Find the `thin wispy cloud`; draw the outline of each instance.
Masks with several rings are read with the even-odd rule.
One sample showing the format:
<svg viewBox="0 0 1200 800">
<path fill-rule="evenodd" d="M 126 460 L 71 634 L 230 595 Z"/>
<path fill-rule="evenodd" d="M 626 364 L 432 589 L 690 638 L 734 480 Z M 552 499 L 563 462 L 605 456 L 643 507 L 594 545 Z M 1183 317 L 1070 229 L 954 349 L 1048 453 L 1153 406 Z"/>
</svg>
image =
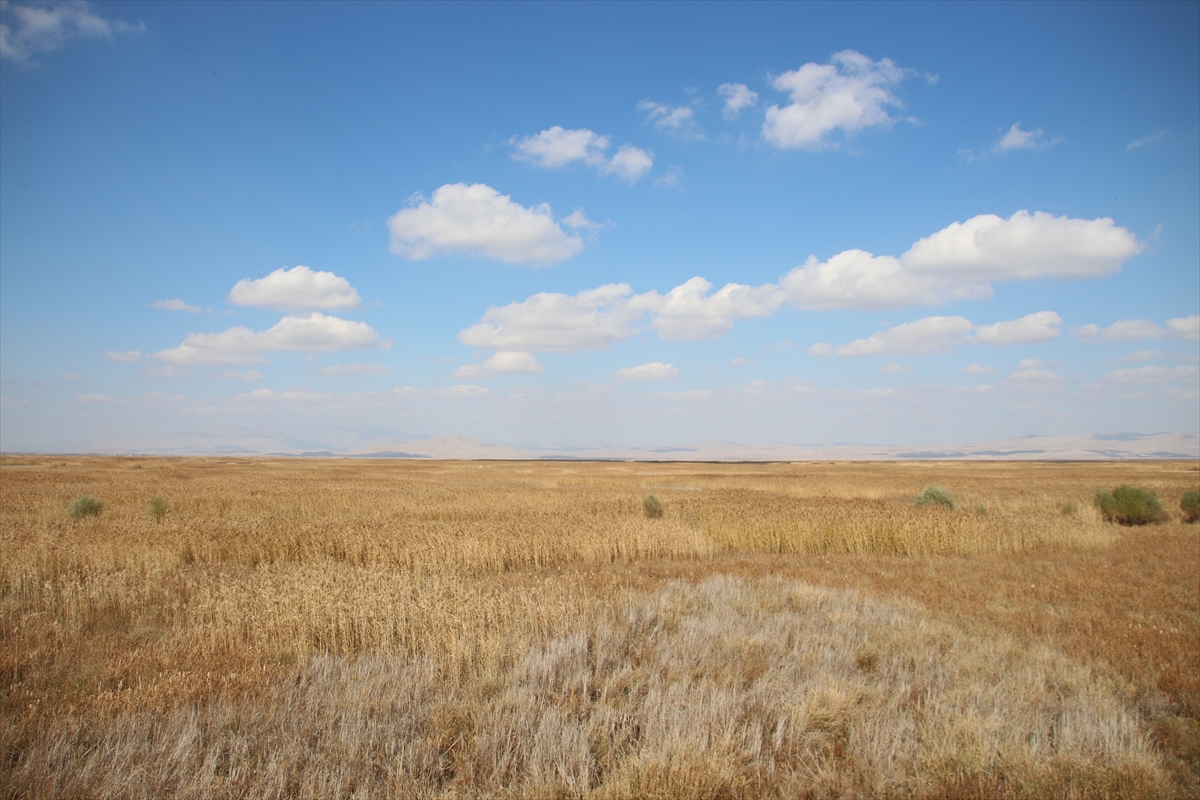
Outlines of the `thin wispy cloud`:
<svg viewBox="0 0 1200 800">
<path fill-rule="evenodd" d="M 34 54 L 55 52 L 73 40 L 82 39 L 114 40 L 117 35 L 127 35 L 145 32 L 146 26 L 141 22 L 131 23 L 120 20 L 110 20 L 94 12 L 90 4 L 82 2 L 14 3 L 6 0 L 0 7 L 0 58 L 9 60 L 23 66 L 38 66 L 33 59 Z"/>
</svg>

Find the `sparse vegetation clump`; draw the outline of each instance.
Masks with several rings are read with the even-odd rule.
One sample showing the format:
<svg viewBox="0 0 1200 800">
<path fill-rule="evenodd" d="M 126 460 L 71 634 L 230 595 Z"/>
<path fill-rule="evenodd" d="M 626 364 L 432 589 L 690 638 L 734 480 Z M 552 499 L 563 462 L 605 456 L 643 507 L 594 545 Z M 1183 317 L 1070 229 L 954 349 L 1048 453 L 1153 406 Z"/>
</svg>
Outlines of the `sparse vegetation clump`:
<svg viewBox="0 0 1200 800">
<path fill-rule="evenodd" d="M 1061 506 L 1061 510 L 1062 514 L 1069 516 L 1075 514 L 1077 510 L 1076 504 L 1072 502 L 1068 502 Z"/>
<path fill-rule="evenodd" d="M 644 498 L 643 505 L 643 510 L 646 517 L 654 519 L 663 517 L 663 507 L 661 501 L 653 494 L 649 494 Z"/>
<path fill-rule="evenodd" d="M 915 500 L 915 506 L 923 506 L 933 504 L 940 505 L 952 510 L 956 509 L 956 503 L 952 493 L 948 490 L 942 487 L 934 485 L 927 485 L 923 489 L 917 496 Z"/>
<path fill-rule="evenodd" d="M 97 498 L 84 494 L 86 495 L 79 495 L 68 507 L 68 514 L 73 519 L 79 519 L 90 516 L 97 516 L 103 511 L 103 502 Z"/>
<path fill-rule="evenodd" d="M 1098 489 L 1095 496 L 1095 504 L 1103 516 L 1108 521 L 1128 526 L 1140 526 L 1165 520 L 1166 515 L 1159 499 L 1153 491 L 1129 485 L 1122 485 L 1110 492 Z"/>
<path fill-rule="evenodd" d="M 1191 489 L 1184 492 L 1181 501 L 1180 506 L 1184 522 L 1191 523 L 1200 522 L 1200 491 Z"/>
<path fill-rule="evenodd" d="M 168 505 L 162 497 L 158 496 L 153 496 L 149 502 L 149 513 L 156 521 L 161 523 L 162 518 L 166 515 L 169 509 Z"/>
</svg>

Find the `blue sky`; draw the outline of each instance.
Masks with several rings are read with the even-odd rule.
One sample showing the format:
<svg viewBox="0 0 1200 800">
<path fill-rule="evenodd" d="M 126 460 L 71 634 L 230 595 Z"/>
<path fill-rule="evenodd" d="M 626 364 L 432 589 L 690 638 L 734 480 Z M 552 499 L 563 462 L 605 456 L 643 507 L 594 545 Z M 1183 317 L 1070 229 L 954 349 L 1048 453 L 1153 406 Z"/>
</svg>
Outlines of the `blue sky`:
<svg viewBox="0 0 1200 800">
<path fill-rule="evenodd" d="M 0 58 L 0 447 L 6 450 L 352 449 L 449 433 L 522 446 L 662 445 L 683 442 L 940 444 L 1042 433 L 1200 432 L 1200 4 L 359 4 L 5 3 Z"/>
</svg>

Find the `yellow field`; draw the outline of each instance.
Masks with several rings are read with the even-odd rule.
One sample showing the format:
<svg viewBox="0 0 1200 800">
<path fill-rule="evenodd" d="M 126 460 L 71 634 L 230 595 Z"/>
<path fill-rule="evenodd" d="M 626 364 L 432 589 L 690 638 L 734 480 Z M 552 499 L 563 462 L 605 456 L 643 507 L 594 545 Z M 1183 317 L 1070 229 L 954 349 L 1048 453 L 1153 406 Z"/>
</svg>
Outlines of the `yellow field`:
<svg viewBox="0 0 1200 800">
<path fill-rule="evenodd" d="M 4 457 L 0 462 L 0 788 L 10 797 L 1147 797 L 1200 796 L 1200 527 L 1179 521 L 1179 497 L 1200 484 L 1196 463 L 940 463 L 700 464 Z M 1105 523 L 1090 505 L 1094 490 L 1123 483 L 1154 489 L 1172 516 L 1166 524 L 1131 529 Z M 913 498 L 928 483 L 949 488 L 960 507 L 914 507 Z M 65 509 L 81 493 L 104 500 L 102 515 L 73 521 Z M 664 502 L 662 519 L 645 518 L 641 499 L 651 492 Z M 147 511 L 153 495 L 169 504 L 160 522 Z"/>
</svg>

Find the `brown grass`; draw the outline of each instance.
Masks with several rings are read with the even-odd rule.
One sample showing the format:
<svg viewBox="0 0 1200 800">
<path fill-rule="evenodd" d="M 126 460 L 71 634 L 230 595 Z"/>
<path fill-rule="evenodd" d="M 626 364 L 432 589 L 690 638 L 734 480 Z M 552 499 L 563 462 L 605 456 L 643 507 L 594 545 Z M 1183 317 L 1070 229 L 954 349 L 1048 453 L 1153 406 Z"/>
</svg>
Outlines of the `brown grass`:
<svg viewBox="0 0 1200 800">
<path fill-rule="evenodd" d="M 1104 522 L 1089 504 L 1096 487 L 1130 483 L 1155 490 L 1170 509 L 1200 480 L 1195 464 L 614 464 L 5 457 L 0 463 L 0 784 L 6 796 L 53 797 L 447 797 L 1200 796 L 1200 532 L 1179 522 L 1130 531 Z M 961 510 L 913 506 L 913 497 L 929 482 L 951 489 Z M 105 501 L 101 517 L 72 521 L 65 508 L 81 492 Z M 646 519 L 641 499 L 651 491 L 664 502 L 663 519 Z M 160 523 L 147 512 L 152 495 L 170 504 Z"/>
</svg>

